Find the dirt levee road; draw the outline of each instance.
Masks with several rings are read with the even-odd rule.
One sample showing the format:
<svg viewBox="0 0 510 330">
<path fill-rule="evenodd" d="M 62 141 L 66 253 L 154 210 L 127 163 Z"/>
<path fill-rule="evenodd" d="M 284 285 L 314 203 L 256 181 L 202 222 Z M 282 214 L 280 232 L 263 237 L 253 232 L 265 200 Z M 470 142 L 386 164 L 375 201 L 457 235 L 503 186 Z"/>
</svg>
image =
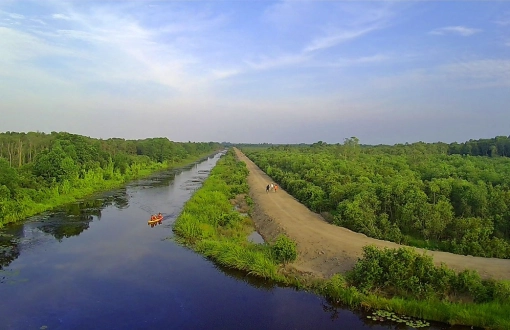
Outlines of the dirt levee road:
<svg viewBox="0 0 510 330">
<path fill-rule="evenodd" d="M 361 255 L 363 246 L 372 244 L 380 247 L 397 248 L 402 245 L 390 242 L 374 239 L 358 233 L 328 223 L 319 215 L 312 212 L 279 187 L 277 192 L 271 191 L 267 194 L 265 188 L 272 180 L 239 150 L 235 148 L 238 158 L 245 162 L 250 172 L 248 179 L 250 194 L 255 204 L 253 219 L 258 230 L 267 242 L 274 240 L 280 233 L 284 233 L 297 243 L 298 259 L 293 264 L 297 271 L 315 276 L 327 278 L 336 273 L 350 270 Z M 426 251 L 427 254 L 432 255 L 436 264 L 444 263 L 451 268 L 458 271 L 466 269 L 473 269 L 478 271 L 483 278 L 510 279 L 510 259 L 485 258 L 457 255 L 444 252 Z"/>
</svg>

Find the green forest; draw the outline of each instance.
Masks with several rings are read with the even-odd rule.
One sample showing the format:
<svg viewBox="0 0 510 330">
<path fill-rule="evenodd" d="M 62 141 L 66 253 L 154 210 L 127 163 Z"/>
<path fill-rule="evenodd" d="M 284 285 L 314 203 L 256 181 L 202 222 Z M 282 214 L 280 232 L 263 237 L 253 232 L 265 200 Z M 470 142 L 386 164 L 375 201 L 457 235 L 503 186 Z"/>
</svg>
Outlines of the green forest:
<svg viewBox="0 0 510 330">
<path fill-rule="evenodd" d="M 343 144 L 328 144 L 320 141 L 310 146 L 274 146 L 266 149 L 243 147 L 243 152 L 288 192 L 314 211 L 323 214 L 329 221 L 375 238 L 436 250 L 448 251 L 460 254 L 487 257 L 510 258 L 510 138 L 504 137 L 449 144 L 443 143 L 422 143 L 369 146 L 359 144 L 359 140 L 354 137 L 346 139 Z"/>
<path fill-rule="evenodd" d="M 99 139 L 63 132 L 53 132 L 49 134 L 38 132 L 0 132 L 0 225 L 16 221 L 99 191 L 119 186 L 128 181 L 170 167 L 190 162 L 220 149 L 221 145 L 213 142 L 203 143 L 188 142 L 184 143 L 171 141 L 166 138 L 149 138 L 141 140 L 128 140 L 117 138 Z"/>
</svg>

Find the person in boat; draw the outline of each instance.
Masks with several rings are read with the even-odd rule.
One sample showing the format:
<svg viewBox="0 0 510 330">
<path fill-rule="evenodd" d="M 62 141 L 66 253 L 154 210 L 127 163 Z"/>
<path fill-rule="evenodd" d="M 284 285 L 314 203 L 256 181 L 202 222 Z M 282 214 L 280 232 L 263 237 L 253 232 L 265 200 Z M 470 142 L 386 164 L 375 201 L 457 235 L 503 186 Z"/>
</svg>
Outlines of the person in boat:
<svg viewBox="0 0 510 330">
<path fill-rule="evenodd" d="M 158 213 L 157 217 L 158 219 L 162 219 L 162 217 L 163 217 L 161 213 Z"/>
<path fill-rule="evenodd" d="M 156 216 L 155 215 L 151 215 L 151 220 L 155 220 Z"/>
</svg>

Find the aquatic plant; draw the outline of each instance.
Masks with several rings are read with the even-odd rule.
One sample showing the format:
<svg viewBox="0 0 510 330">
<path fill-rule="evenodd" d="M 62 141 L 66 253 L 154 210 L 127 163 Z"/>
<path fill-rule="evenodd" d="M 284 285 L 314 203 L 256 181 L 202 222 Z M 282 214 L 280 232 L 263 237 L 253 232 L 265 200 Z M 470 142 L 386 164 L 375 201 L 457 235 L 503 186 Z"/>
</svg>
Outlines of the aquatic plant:
<svg viewBox="0 0 510 330">
<path fill-rule="evenodd" d="M 402 323 L 408 326 L 415 328 L 419 328 L 426 327 L 430 326 L 430 323 L 426 321 L 412 318 L 408 316 L 401 315 L 391 312 L 383 310 L 376 310 L 370 315 L 365 316 L 374 321 L 390 321 L 398 323 Z"/>
</svg>

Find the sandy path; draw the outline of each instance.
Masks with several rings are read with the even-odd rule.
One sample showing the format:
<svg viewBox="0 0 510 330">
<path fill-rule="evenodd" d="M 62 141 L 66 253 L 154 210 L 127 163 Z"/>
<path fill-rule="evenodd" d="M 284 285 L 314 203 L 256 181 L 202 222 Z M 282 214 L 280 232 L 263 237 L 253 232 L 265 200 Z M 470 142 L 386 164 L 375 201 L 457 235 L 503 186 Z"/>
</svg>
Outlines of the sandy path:
<svg viewBox="0 0 510 330">
<path fill-rule="evenodd" d="M 245 162 L 250 172 L 248 179 L 250 190 L 250 195 L 254 201 L 255 205 L 252 217 L 259 233 L 263 236 L 266 241 L 271 241 L 283 232 L 297 243 L 298 259 L 292 264 L 297 270 L 305 274 L 327 278 L 335 273 L 350 270 L 361 255 L 363 246 L 373 244 L 379 247 L 395 248 L 401 246 L 395 243 L 369 238 L 362 234 L 356 233 L 345 228 L 329 224 L 319 215 L 309 210 L 281 188 L 276 192 L 265 193 L 265 186 L 273 180 L 268 176 L 241 152 L 235 148 L 238 158 Z M 432 255 L 436 264 L 444 263 L 454 270 L 472 269 L 477 270 L 483 278 L 510 279 L 510 259 L 487 258 L 458 255 L 444 252 L 426 251 L 426 253 Z"/>
</svg>

